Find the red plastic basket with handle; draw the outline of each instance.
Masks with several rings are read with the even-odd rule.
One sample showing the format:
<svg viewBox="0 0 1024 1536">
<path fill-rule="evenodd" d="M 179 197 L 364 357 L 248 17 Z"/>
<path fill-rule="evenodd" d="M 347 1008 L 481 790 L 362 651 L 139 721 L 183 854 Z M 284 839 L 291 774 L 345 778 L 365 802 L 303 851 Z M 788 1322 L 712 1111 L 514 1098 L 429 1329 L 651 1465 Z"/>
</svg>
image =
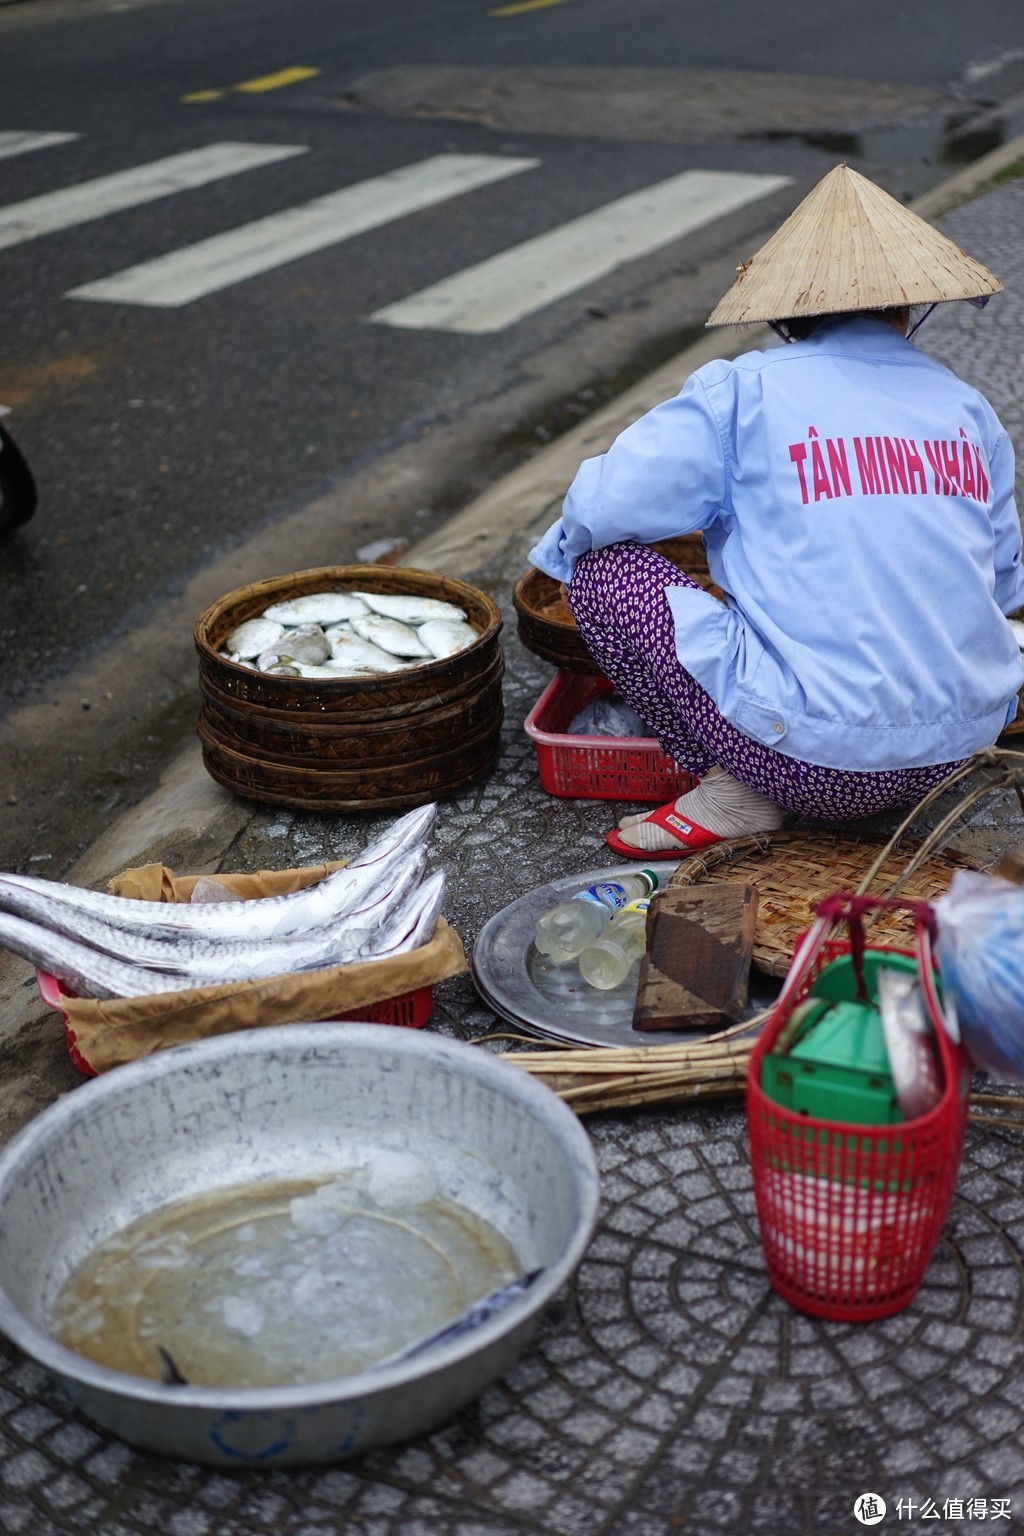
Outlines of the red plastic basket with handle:
<svg viewBox="0 0 1024 1536">
<path fill-rule="evenodd" d="M 800 1311 L 839 1321 L 869 1321 L 888 1316 L 907 1305 L 919 1289 L 948 1214 L 958 1174 L 967 1119 L 971 1072 L 968 1054 L 950 1039 L 943 1021 L 931 948 L 935 921 L 931 907 L 921 902 L 836 894 L 819 905 L 817 922 L 799 940 L 784 987 L 754 1048 L 748 1069 L 747 1110 L 756 1205 L 769 1276 L 774 1289 Z M 843 961 L 863 989 L 865 955 L 883 958 L 888 953 L 915 957 L 938 1052 L 943 1092 L 933 1108 L 919 1117 L 884 1126 L 853 1125 L 799 1114 L 768 1098 L 761 1086 L 762 1063 L 796 1007 L 827 967 Z M 906 908 L 914 917 L 914 950 L 866 946 L 861 914 L 876 906 Z M 849 937 L 841 939 L 837 925 L 846 922 Z"/>
</svg>

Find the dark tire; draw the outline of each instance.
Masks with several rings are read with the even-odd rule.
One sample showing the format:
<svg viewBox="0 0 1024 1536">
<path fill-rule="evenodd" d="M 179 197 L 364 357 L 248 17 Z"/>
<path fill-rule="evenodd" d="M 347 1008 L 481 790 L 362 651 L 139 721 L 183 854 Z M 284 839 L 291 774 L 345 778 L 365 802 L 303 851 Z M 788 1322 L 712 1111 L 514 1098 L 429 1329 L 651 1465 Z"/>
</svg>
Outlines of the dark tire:
<svg viewBox="0 0 1024 1536">
<path fill-rule="evenodd" d="M 28 465 L 8 432 L 0 421 L 0 539 L 29 520 L 35 511 L 38 499 L 36 486 Z"/>
</svg>

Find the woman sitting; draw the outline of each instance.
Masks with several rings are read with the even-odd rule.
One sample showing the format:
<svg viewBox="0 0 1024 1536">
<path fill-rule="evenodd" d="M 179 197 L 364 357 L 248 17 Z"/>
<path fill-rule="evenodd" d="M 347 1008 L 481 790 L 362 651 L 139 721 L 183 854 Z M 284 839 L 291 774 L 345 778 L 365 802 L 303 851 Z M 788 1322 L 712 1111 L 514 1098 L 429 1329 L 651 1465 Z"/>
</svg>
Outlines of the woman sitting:
<svg viewBox="0 0 1024 1536">
<path fill-rule="evenodd" d="M 602 670 L 696 783 L 674 803 L 624 819 L 606 840 L 622 856 L 673 858 L 728 837 L 777 828 L 786 813 L 839 822 L 914 803 L 975 751 L 995 741 L 1016 710 L 1024 665 L 1006 616 L 1024 602 L 1013 449 L 992 408 L 978 391 L 910 344 L 910 307 L 962 299 L 982 303 L 1002 286 L 992 274 L 874 184 L 842 164 L 823 180 L 740 272 L 707 325 L 769 322 L 789 344 L 703 365 L 676 395 L 627 429 L 604 455 L 581 464 L 557 521 L 529 554 L 533 564 L 564 584 L 579 631 Z M 648 545 L 698 530 L 703 532 L 711 577 L 727 596 L 721 603 Z"/>
</svg>

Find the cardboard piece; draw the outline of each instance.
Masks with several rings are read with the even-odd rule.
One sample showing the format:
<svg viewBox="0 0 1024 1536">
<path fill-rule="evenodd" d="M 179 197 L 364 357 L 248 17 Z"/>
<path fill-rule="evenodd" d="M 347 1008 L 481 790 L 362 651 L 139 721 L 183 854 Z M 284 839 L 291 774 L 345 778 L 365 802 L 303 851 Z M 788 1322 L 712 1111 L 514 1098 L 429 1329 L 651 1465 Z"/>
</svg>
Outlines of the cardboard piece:
<svg viewBox="0 0 1024 1536">
<path fill-rule="evenodd" d="M 747 1005 L 758 896 L 755 886 L 738 883 L 714 883 L 675 887 L 670 884 L 650 902 L 647 926 L 647 951 L 641 961 L 633 1026 L 638 1031 L 701 1029 L 710 1032 L 741 1020 Z"/>
</svg>

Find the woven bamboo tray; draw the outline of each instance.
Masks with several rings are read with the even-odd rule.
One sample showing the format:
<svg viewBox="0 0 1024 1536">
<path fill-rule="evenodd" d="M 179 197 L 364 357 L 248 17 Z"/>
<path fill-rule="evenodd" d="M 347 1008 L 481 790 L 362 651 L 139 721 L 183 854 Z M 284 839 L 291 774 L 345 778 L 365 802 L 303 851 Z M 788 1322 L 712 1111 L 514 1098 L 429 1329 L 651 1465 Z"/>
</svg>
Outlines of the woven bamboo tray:
<svg viewBox="0 0 1024 1536">
<path fill-rule="evenodd" d="M 540 570 L 530 567 L 517 581 L 513 590 L 513 600 L 518 620 L 518 634 L 526 648 L 564 670 L 599 675 L 601 670 L 586 648 L 568 605 L 561 596 L 559 584 Z M 659 542 L 652 546 L 676 564 L 704 589 L 721 599 L 722 591 L 711 580 L 702 536 L 698 533 Z"/>
<path fill-rule="evenodd" d="M 667 884 L 691 886 L 703 882 L 747 882 L 757 887 L 759 897 L 752 964 L 759 970 L 774 977 L 786 975 L 798 939 L 814 920 L 816 903 L 836 892 L 857 890 L 885 845 L 883 841 L 861 840 L 818 831 L 766 833 L 719 843 L 681 863 Z M 981 868 L 978 860 L 947 850 L 933 854 L 901 884 L 900 895 L 930 901 L 947 890 L 955 868 Z M 906 919 L 898 913 L 880 912 L 871 923 L 871 942 L 903 946 L 910 939 Z M 899 864 L 889 864 L 873 879 L 867 894 L 884 895 L 899 874 Z M 913 844 L 904 844 L 903 853 L 913 852 Z"/>
<path fill-rule="evenodd" d="M 491 772 L 498 758 L 503 711 L 502 682 L 505 661 L 497 639 L 503 623 L 497 605 L 486 593 L 463 581 L 412 568 L 362 565 L 318 568 L 269 579 L 237 589 L 217 601 L 196 621 L 195 636 L 202 704 L 197 724 L 206 769 L 220 785 L 247 798 L 292 809 L 321 811 L 400 810 L 456 793 Z M 275 602 L 335 588 L 438 598 L 461 606 L 479 636 L 465 651 L 406 671 L 349 679 L 317 679 L 269 675 L 231 661 L 220 653 L 230 630 Z"/>
</svg>

